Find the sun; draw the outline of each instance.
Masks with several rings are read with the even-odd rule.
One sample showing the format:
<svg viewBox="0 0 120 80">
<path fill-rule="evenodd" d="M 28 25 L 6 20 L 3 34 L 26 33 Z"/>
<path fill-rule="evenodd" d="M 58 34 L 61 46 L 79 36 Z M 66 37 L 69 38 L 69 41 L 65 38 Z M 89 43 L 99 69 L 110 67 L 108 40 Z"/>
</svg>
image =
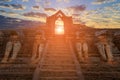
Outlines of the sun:
<svg viewBox="0 0 120 80">
<path fill-rule="evenodd" d="M 64 33 L 64 23 L 62 19 L 60 18 L 58 18 L 55 22 L 55 34 L 59 35 L 63 35 Z"/>
<path fill-rule="evenodd" d="M 57 26 L 55 29 L 55 34 L 59 35 L 63 35 L 64 33 L 64 27 L 62 26 Z"/>
</svg>

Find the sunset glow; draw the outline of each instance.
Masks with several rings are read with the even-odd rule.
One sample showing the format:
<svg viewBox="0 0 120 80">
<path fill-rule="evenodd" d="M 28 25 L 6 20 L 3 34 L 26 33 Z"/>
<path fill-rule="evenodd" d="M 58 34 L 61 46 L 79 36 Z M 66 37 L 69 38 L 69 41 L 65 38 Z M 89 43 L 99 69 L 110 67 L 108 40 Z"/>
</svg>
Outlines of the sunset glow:
<svg viewBox="0 0 120 80">
<path fill-rule="evenodd" d="M 55 23 L 55 34 L 62 35 L 64 34 L 64 23 L 61 18 L 58 18 Z"/>
<path fill-rule="evenodd" d="M 56 12 L 60 10 L 68 16 L 72 16 L 73 20 L 73 23 L 82 24 L 84 24 L 88 26 L 88 27 L 101 28 L 120 28 L 120 0 L 0 0 L 0 15 L 2 16 L 19 19 L 32 21 L 36 21 L 40 22 L 40 24 L 46 23 L 46 19 L 47 17 L 52 15 L 56 13 Z M 6 23 L 10 23 L 9 19 Z M 6 25 L 10 25 L 8 24 L 3 24 Z M 2 24 L 1 22 L 0 26 Z M 17 25 L 20 26 L 22 25 Z M 14 24 L 13 22 L 12 24 Z"/>
<path fill-rule="evenodd" d="M 55 34 L 59 35 L 63 35 L 64 33 L 64 27 L 62 26 L 57 26 L 55 29 Z"/>
</svg>

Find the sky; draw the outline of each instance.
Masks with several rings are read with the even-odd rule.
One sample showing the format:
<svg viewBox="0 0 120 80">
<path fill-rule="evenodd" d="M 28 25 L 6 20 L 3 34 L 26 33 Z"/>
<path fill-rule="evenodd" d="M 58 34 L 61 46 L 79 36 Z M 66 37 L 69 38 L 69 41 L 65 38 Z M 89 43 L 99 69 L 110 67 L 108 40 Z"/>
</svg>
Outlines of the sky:
<svg viewBox="0 0 120 80">
<path fill-rule="evenodd" d="M 44 23 L 46 22 L 46 18 L 54 14 L 59 10 L 61 10 L 68 16 L 72 16 L 74 24 L 84 24 L 90 27 L 99 28 L 120 28 L 120 0 L 0 0 L 0 15 L 9 17 L 14 18 L 18 18 L 18 22 L 19 20 L 19 19 L 35 21 L 38 21 Z"/>
</svg>

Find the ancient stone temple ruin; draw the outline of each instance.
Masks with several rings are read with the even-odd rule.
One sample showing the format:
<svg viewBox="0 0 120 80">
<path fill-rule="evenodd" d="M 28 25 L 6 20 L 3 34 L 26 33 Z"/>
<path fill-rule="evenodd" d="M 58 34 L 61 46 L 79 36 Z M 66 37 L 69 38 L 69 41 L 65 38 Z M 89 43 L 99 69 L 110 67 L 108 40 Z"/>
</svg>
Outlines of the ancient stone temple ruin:
<svg viewBox="0 0 120 80">
<path fill-rule="evenodd" d="M 0 61 L 1 59 L 0 66 L 0 80 L 120 80 L 120 60 L 119 62 L 120 57 L 119 50 L 117 51 L 112 51 L 114 49 L 110 49 L 112 52 L 111 53 L 113 61 L 109 62 L 107 62 L 109 58 L 109 54 L 105 54 L 107 59 L 103 60 L 99 51 L 99 50 L 96 45 L 100 29 L 91 28 L 86 26 L 82 24 L 74 24 L 72 18 L 72 16 L 68 16 L 63 13 L 62 11 L 59 11 L 53 15 L 49 16 L 46 20 L 46 24 L 37 28 L 28 29 L 6 30 L 1 30 L 0 37 Z M 113 38 L 111 42 L 112 43 L 119 49 L 119 44 L 120 46 L 119 40 L 120 38 L 116 35 L 115 37 L 114 34 L 117 30 L 107 30 L 107 32 L 103 35 L 108 35 L 112 37 Z M 106 39 L 105 37 L 105 41 L 107 41 Z"/>
</svg>

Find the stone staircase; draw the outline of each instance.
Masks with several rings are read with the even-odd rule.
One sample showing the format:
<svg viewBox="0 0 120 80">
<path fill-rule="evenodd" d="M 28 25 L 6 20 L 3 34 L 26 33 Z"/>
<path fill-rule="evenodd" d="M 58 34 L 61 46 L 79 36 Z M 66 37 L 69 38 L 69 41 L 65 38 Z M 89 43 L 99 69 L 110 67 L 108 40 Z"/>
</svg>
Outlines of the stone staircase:
<svg viewBox="0 0 120 80">
<path fill-rule="evenodd" d="M 116 63 L 111 65 L 105 62 L 103 62 L 101 61 L 99 53 L 92 50 L 90 50 L 94 52 L 89 52 L 89 59 L 87 63 L 82 63 L 78 62 L 79 60 L 76 55 L 77 54 L 71 47 L 68 40 L 62 36 L 56 36 L 52 37 L 48 36 L 48 44 L 46 48 L 45 53 L 43 54 L 41 59 L 38 64 L 31 65 L 28 63 L 31 56 L 28 53 L 24 54 L 20 53 L 17 58 L 17 60 L 13 63 L 0 63 L 0 80 L 120 80 L 120 54 L 114 54 L 115 61 Z M 29 52 L 31 52 L 31 48 L 30 47 Z M 2 55 L 1 53 L 0 55 Z M 2 58 L 1 56 L 0 58 Z"/>
<path fill-rule="evenodd" d="M 18 64 L 20 63 L 14 64 L 15 63 L 11 64 L 8 63 L 6 64 L 3 65 L 3 63 L 0 67 L 0 80 L 32 80 L 32 76 L 35 68 L 35 66 L 31 66 L 26 64 Z"/>
<path fill-rule="evenodd" d="M 120 80 L 120 69 L 119 68 L 120 66 L 111 66 L 104 64 L 99 63 L 101 64 L 94 64 L 96 63 L 92 64 L 81 64 L 81 69 L 82 67 L 83 74 L 85 78 L 85 80 Z"/>
<path fill-rule="evenodd" d="M 108 62 L 104 62 L 100 59 L 100 55 L 97 53 L 89 53 L 89 59 L 87 63 L 80 63 L 80 64 L 82 71 L 82 72 L 84 76 L 85 80 L 120 80 L 120 60 L 119 62 L 120 58 L 120 54 L 113 54 L 114 56 L 115 62 L 112 64 L 106 63 Z"/>
<path fill-rule="evenodd" d="M 34 41 L 27 42 L 29 41 L 24 42 L 28 45 L 26 46 L 22 46 L 22 47 L 19 53 L 18 54 L 16 59 L 15 62 L 9 63 L 11 62 L 3 63 L 0 62 L 0 80 L 32 80 L 32 76 L 34 71 L 36 67 L 36 64 L 32 65 L 30 63 L 31 53 L 29 52 L 32 52 L 32 46 L 30 44 Z M 1 61 L 4 55 L 4 50 L 1 54 L 0 52 L 0 61 Z M 24 52 L 23 49 L 28 50 Z M 2 47 L 5 49 L 6 46 Z M 32 37 L 27 37 L 30 38 L 31 38 Z M 28 39 L 30 40 L 32 39 Z"/>
<path fill-rule="evenodd" d="M 48 46 L 46 52 L 43 56 L 34 73 L 33 80 L 84 80 L 83 77 L 82 72 L 81 74 L 80 66 L 77 66 L 80 64 L 78 64 L 76 59 L 74 55 L 71 51 L 70 46 L 69 48 L 69 43 L 67 43 L 66 39 L 62 36 L 55 36 L 57 37 L 53 37 L 49 38 L 48 42 Z"/>
</svg>

